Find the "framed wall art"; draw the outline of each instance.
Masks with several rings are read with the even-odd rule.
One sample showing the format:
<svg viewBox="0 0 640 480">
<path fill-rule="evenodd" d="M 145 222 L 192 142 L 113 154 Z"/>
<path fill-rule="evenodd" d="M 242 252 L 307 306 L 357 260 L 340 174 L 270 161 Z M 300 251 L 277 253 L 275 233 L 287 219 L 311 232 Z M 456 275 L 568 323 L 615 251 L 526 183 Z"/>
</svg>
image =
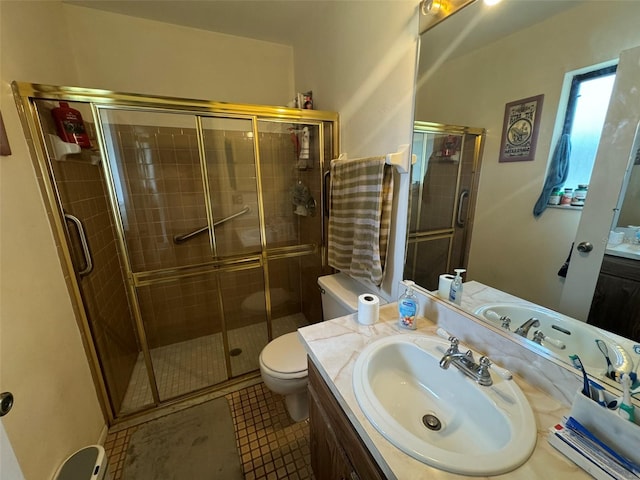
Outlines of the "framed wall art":
<svg viewBox="0 0 640 480">
<path fill-rule="evenodd" d="M 506 104 L 499 159 L 500 162 L 530 161 L 534 159 L 544 95 L 539 95 L 512 102 Z"/>
</svg>

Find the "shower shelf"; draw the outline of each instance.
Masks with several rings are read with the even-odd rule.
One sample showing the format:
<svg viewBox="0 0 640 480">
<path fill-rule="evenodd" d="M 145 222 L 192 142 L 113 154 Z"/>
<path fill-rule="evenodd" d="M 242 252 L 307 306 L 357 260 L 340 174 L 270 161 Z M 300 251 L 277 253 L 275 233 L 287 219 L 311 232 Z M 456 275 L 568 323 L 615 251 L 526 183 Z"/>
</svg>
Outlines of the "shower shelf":
<svg viewBox="0 0 640 480">
<path fill-rule="evenodd" d="M 77 159 L 83 161 L 88 161 L 92 164 L 95 165 L 99 164 L 101 159 L 99 153 L 93 150 L 84 150 L 78 145 L 74 143 L 65 142 L 56 135 L 52 134 L 47 134 L 49 151 L 53 160 L 64 161 L 71 159 Z"/>
</svg>

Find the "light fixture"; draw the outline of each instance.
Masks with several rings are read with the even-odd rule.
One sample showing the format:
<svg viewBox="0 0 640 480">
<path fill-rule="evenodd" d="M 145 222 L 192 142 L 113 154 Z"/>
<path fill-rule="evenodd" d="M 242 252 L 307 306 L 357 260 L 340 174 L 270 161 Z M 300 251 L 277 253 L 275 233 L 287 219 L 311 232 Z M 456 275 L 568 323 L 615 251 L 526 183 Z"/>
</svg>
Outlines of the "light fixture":
<svg viewBox="0 0 640 480">
<path fill-rule="evenodd" d="M 501 0 L 484 0 L 485 5 L 490 6 L 496 5 L 497 4 L 501 2 Z"/>
<path fill-rule="evenodd" d="M 434 0 L 422 0 L 420 6 L 421 11 L 422 15 L 431 15 L 435 13 L 434 8 Z"/>
<path fill-rule="evenodd" d="M 466 6 L 477 1 L 475 0 L 421 0 L 419 6 L 421 14 L 420 23 L 420 33 L 426 31 Z"/>
</svg>

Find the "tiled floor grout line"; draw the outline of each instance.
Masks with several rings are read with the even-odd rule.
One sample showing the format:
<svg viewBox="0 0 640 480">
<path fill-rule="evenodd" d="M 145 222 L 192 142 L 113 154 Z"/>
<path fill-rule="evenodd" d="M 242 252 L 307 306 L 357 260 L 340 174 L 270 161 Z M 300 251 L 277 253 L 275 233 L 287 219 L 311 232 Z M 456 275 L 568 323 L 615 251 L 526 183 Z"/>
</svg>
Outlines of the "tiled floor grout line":
<svg viewBox="0 0 640 480">
<path fill-rule="evenodd" d="M 235 430 L 236 444 L 243 472 L 246 480 L 269 480 L 288 479 L 292 480 L 313 479 L 310 461 L 309 421 L 295 423 L 288 417 L 283 397 L 272 393 L 262 382 L 225 395 L 230 407 Z M 112 480 L 123 480 L 123 469 L 130 438 L 138 427 L 135 426 L 108 434 L 105 444 L 106 453 L 109 460 L 109 470 Z"/>
</svg>

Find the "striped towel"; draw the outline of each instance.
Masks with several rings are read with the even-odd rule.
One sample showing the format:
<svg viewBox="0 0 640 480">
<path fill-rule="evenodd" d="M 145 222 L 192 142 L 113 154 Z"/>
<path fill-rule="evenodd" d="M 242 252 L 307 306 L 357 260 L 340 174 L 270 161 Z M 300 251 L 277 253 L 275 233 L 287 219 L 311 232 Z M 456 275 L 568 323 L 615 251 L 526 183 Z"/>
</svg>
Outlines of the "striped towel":
<svg viewBox="0 0 640 480">
<path fill-rule="evenodd" d="M 393 194 L 393 167 L 385 165 L 385 157 L 373 157 L 345 161 L 331 160 L 331 200 L 328 230 L 328 259 L 329 265 L 353 277 L 365 279 L 376 285 L 382 284 L 389 235 Z"/>
</svg>

